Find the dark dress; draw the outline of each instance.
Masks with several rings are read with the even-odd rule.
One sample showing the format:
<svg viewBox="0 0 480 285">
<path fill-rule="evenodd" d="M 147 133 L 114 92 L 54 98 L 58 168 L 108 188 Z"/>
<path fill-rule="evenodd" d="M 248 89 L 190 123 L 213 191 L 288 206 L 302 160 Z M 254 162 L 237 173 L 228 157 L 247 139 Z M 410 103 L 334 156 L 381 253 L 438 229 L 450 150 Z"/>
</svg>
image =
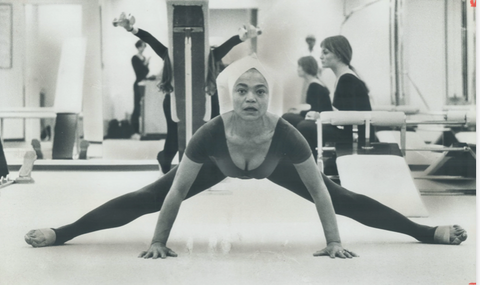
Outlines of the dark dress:
<svg viewBox="0 0 480 285">
<path fill-rule="evenodd" d="M 348 73 L 340 76 L 334 93 L 333 106 L 337 109 L 343 111 L 372 111 L 367 88 L 364 82 L 354 75 Z M 324 125 L 323 131 L 324 145 L 327 143 L 347 143 L 353 141 L 352 134 L 352 126 L 346 126 L 342 129 L 329 125 Z M 317 129 L 316 122 L 311 120 L 304 120 L 297 125 L 298 129 L 307 140 L 315 157 L 317 156 L 316 148 L 318 144 L 317 139 Z M 363 144 L 365 137 L 365 126 L 358 126 L 359 144 Z M 374 132 L 372 127 L 370 137 L 374 139 Z"/>
<path fill-rule="evenodd" d="M 284 114 L 282 117 L 294 126 L 296 127 L 299 123 L 305 119 L 306 114 L 310 111 L 322 112 L 323 111 L 331 111 L 333 110 L 330 98 L 330 93 L 328 89 L 324 86 L 316 82 L 311 82 L 308 87 L 306 97 L 306 103 L 310 104 L 311 108 L 309 110 L 301 111 L 300 114 L 288 113 Z"/>
</svg>

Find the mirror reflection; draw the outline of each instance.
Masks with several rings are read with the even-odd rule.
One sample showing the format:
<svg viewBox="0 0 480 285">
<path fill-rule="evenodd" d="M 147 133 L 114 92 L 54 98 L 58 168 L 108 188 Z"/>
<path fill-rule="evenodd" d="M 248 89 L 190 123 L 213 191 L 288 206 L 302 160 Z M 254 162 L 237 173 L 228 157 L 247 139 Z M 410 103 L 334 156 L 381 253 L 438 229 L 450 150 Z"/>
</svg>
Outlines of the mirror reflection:
<svg viewBox="0 0 480 285">
<path fill-rule="evenodd" d="M 193 90 L 207 95 L 189 111 L 192 115 L 192 130 L 182 125 L 190 116 L 172 108 L 172 97 L 176 106 L 185 102 L 179 94 L 164 92 L 159 88 L 164 78 L 170 76 L 172 84 L 185 78 L 174 73 L 188 61 L 175 60 L 174 42 L 174 25 L 170 20 L 166 3 L 162 1 L 144 0 L 139 3 L 120 1 L 87 1 L 83 3 L 68 1 L 63 4 L 14 3 L 10 5 L 12 24 L 17 28 L 2 32 L 2 37 L 11 38 L 12 66 L 0 70 L 5 92 L 0 93 L 1 137 L 9 161 L 21 161 L 23 149 L 33 147 L 44 160 L 64 159 L 83 160 L 132 160 L 155 164 L 163 160 L 167 169 L 182 156 L 188 136 L 214 115 L 219 103 L 204 90 Z M 197 51 L 194 42 L 192 68 L 202 70 L 204 89 L 208 87 L 209 56 L 212 51 L 251 26 L 261 32 L 236 44 L 213 63 L 218 70 L 245 56 L 255 53 L 276 72 L 278 97 L 272 99 L 272 112 L 280 116 L 290 112 L 306 114 L 314 105 L 308 97 L 310 83 L 314 80 L 323 88 L 333 102 L 338 78 L 330 68 L 323 68 L 320 57 L 322 53 L 321 42 L 328 37 L 341 34 L 347 38 L 353 49 L 351 63 L 357 76 L 366 83 L 371 108 L 390 106 L 411 106 L 422 120 L 451 109 L 469 110 L 475 106 L 475 21 L 472 9 L 464 1 L 441 1 L 436 6 L 427 1 L 400 0 L 382 1 L 324 1 L 297 3 L 266 1 L 250 1 L 247 5 L 231 1 L 210 1 L 204 15 L 203 52 Z M 134 15 L 135 27 L 147 32 L 167 48 L 170 68 L 165 68 L 166 61 L 149 44 L 139 41 L 138 36 L 111 22 L 123 12 Z M 311 81 L 305 79 L 303 67 L 297 62 L 303 56 L 313 56 L 318 66 L 318 71 Z M 179 138 L 172 127 L 185 134 Z M 169 132 L 178 142 L 169 141 Z M 175 149 L 167 154 L 164 150 L 169 147 Z M 435 143 L 431 137 L 426 143 Z M 39 107 L 46 109 L 37 113 Z M 195 72 L 190 76 L 201 76 Z"/>
</svg>

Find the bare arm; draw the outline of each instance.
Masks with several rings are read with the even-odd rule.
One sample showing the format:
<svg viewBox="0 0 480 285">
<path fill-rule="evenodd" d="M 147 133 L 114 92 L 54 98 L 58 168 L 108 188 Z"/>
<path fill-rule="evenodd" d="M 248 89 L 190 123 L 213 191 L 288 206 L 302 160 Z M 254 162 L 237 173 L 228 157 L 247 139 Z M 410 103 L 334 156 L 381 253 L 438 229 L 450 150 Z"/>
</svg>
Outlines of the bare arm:
<svg viewBox="0 0 480 285">
<path fill-rule="evenodd" d="M 313 156 L 312 156 L 304 162 L 295 165 L 295 167 L 300 176 L 300 177 L 307 188 L 313 199 L 322 224 L 327 244 L 326 248 L 314 254 L 315 255 L 328 255 L 333 258 L 336 256 L 343 258 L 357 256 L 353 252 L 345 251 L 342 246 L 337 224 L 335 212 L 332 203 L 328 190 L 318 169 L 314 161 Z"/>
<path fill-rule="evenodd" d="M 176 253 L 165 246 L 182 202 L 185 198 L 203 164 L 196 163 L 191 160 L 185 155 L 182 160 L 176 173 L 172 186 L 165 199 L 160 211 L 153 238 L 149 250 L 141 253 L 139 257 L 150 258 L 155 259 L 159 257 L 164 258 L 168 256 L 176 256 Z"/>
</svg>

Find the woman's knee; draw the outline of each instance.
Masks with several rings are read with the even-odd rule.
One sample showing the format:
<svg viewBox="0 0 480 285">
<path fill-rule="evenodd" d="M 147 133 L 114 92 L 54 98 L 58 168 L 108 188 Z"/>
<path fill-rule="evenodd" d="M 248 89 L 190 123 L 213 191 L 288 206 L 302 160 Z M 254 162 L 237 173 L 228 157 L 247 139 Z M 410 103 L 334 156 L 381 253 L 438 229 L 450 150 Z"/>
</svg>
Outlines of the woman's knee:
<svg viewBox="0 0 480 285">
<path fill-rule="evenodd" d="M 346 189 L 340 185 L 334 182 L 330 179 L 324 174 L 322 172 L 322 176 L 325 184 L 331 197 L 332 201 L 340 201 L 342 202 L 354 200 L 360 195 L 356 193 Z"/>
<path fill-rule="evenodd" d="M 160 204 L 160 207 L 169 191 L 173 182 L 177 168 L 178 167 L 174 167 L 167 173 L 152 183 L 150 183 L 134 193 L 140 197 L 146 200 L 152 201 L 156 204 Z"/>
<path fill-rule="evenodd" d="M 302 118 L 300 115 L 292 113 L 286 113 L 282 115 L 282 118 L 288 122 L 295 127 L 303 120 L 303 116 Z"/>
<path fill-rule="evenodd" d="M 307 120 L 303 120 L 297 124 L 297 128 L 305 137 L 305 135 L 310 136 L 316 136 L 317 127 L 315 121 Z"/>
</svg>

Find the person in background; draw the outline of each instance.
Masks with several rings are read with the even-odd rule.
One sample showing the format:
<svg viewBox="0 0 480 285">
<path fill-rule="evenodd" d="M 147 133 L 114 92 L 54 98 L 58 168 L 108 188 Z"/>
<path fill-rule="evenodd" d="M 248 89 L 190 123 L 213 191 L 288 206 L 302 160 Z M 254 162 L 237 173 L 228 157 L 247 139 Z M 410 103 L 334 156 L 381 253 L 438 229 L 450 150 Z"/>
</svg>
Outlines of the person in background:
<svg viewBox="0 0 480 285">
<path fill-rule="evenodd" d="M 134 70 L 136 78 L 133 86 L 134 94 L 134 108 L 131 117 L 131 124 L 133 129 L 133 133 L 132 137 L 136 139 L 140 139 L 140 125 L 141 105 L 141 101 L 145 93 L 145 89 L 144 80 L 146 80 L 149 72 L 149 58 L 146 58 L 143 54 L 147 44 L 141 40 L 139 40 L 134 44 L 138 51 L 131 59 L 132 66 Z M 155 76 L 148 78 L 149 79 L 155 79 Z"/>
<path fill-rule="evenodd" d="M 288 113 L 281 116 L 295 127 L 302 121 L 305 119 L 306 114 L 310 111 L 320 112 L 325 111 L 332 111 L 333 109 L 329 95 L 330 93 L 321 80 L 317 71 L 319 70 L 317 63 L 314 57 L 310 56 L 300 57 L 298 61 L 297 73 L 299 77 L 303 78 L 305 85 L 307 84 L 306 103 L 310 105 L 310 108 L 305 110 L 300 110 L 297 108 L 290 109 Z"/>
<path fill-rule="evenodd" d="M 320 54 L 320 53 L 316 47 L 316 38 L 313 34 L 309 34 L 305 39 L 305 40 L 307 44 L 307 48 L 302 54 L 302 56 L 313 56 L 317 61 Z"/>
<path fill-rule="evenodd" d="M 366 85 L 358 76 L 351 64 L 352 56 L 353 51 L 349 42 L 343 35 L 325 38 L 320 44 L 321 52 L 320 60 L 323 68 L 330 68 L 336 76 L 335 88 L 332 105 L 335 110 L 348 111 L 372 111 L 369 96 L 369 91 Z M 316 155 L 317 139 L 317 129 L 315 121 L 319 116 L 318 112 L 312 111 L 306 114 L 306 119 L 297 124 L 297 128 L 307 140 L 311 148 L 312 152 Z M 352 126 L 346 126 L 342 128 L 338 128 L 334 126 L 329 126 L 326 130 L 329 134 L 324 134 L 325 138 L 334 143 L 352 142 Z M 365 141 L 365 126 L 358 126 L 358 141 L 360 145 Z M 371 128 L 370 138 L 374 140 L 375 136 L 373 128 Z"/>
</svg>

